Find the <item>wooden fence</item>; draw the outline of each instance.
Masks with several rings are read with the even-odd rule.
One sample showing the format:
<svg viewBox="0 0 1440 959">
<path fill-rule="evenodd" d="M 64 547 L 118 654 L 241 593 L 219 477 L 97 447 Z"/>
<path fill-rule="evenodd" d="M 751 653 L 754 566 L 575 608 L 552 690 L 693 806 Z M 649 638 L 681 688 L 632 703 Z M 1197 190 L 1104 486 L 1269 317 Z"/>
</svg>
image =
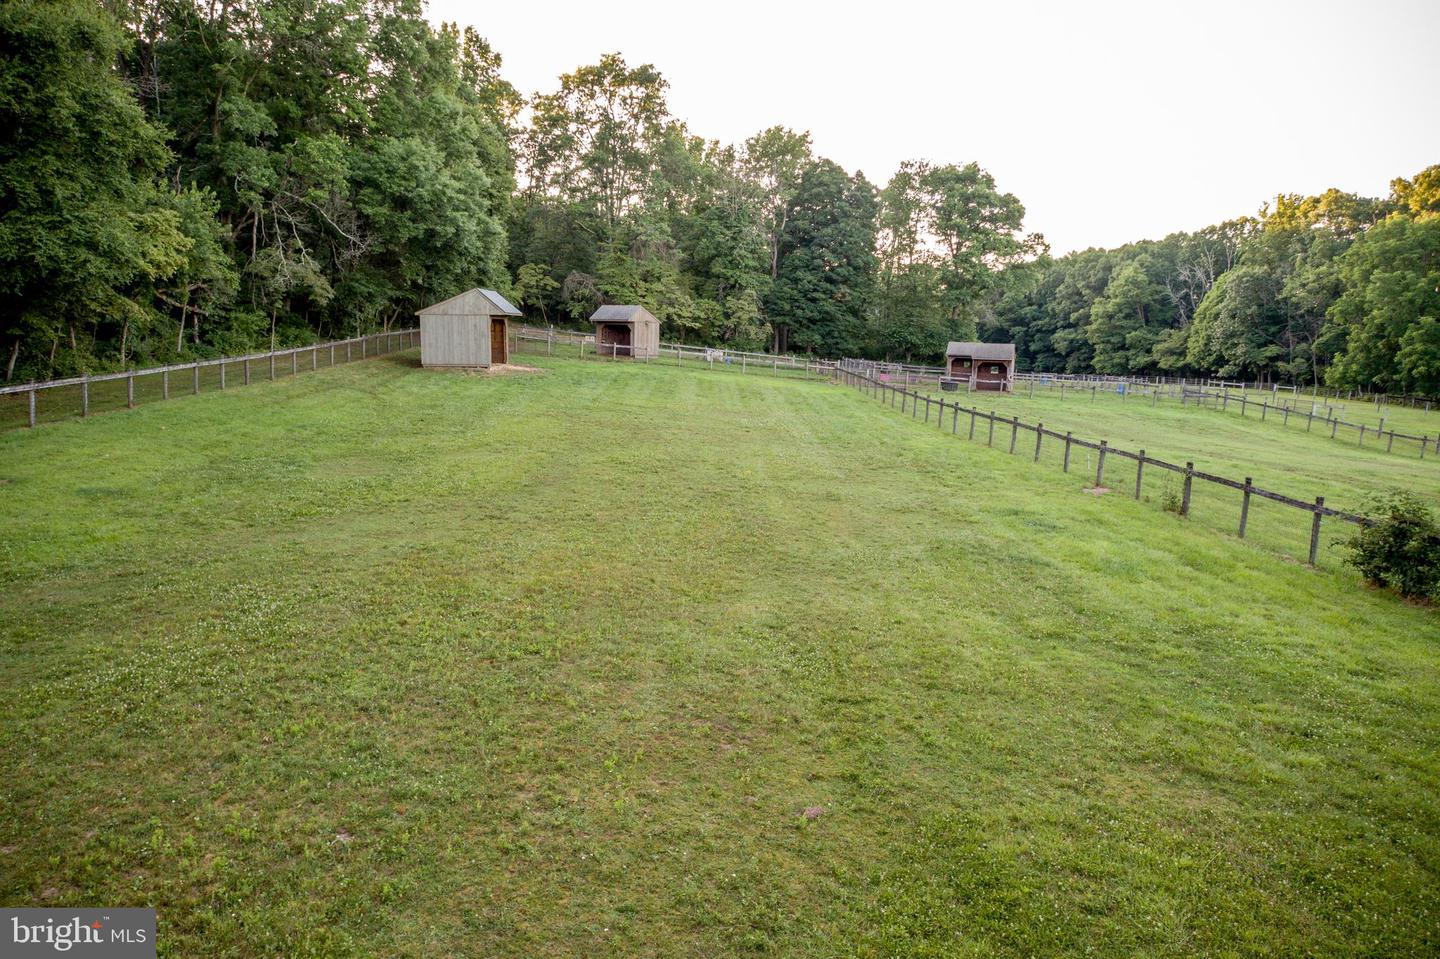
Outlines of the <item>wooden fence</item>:
<svg viewBox="0 0 1440 959">
<path fill-rule="evenodd" d="M 133 408 L 141 402 L 171 399 L 173 379 L 189 380 L 190 393 L 199 394 L 204 380 L 210 389 L 225 389 L 239 377 L 239 385 L 250 385 L 257 363 L 271 381 L 277 377 L 277 360 L 281 363 L 279 375 L 297 375 L 306 365 L 312 370 L 411 348 L 419 343 L 419 329 L 406 329 L 299 347 L 156 367 L 0 387 L 0 428 L 25 425 L 34 428 L 41 420 L 52 421 L 78 415 L 84 418 L 101 409 Z M 14 408 L 23 403 L 23 412 Z"/>
<path fill-rule="evenodd" d="M 1245 389 L 1244 384 L 1205 380 L 1163 382 L 1139 378 L 1017 373 L 1013 393 L 1033 397 L 1037 390 L 1048 390 L 1064 401 L 1066 394 L 1095 397 L 1112 393 L 1122 400 L 1148 401 L 1153 407 L 1162 398 L 1175 400 L 1184 405 L 1194 404 L 1228 413 L 1233 407 L 1242 417 L 1258 411 L 1260 420 L 1288 427 L 1292 418 L 1304 423 L 1306 432 L 1313 432 L 1317 423 L 1331 440 L 1347 442 L 1352 439 L 1362 448 L 1368 439 L 1373 440 L 1371 449 L 1383 448 L 1386 453 L 1418 455 L 1421 460 L 1440 452 L 1440 436 L 1416 435 L 1386 429 L 1382 406 L 1376 409 L 1381 418 L 1376 426 L 1345 421 L 1329 402 L 1314 401 L 1306 411 L 1297 396 L 1286 400 L 1278 392 L 1292 387 L 1266 388 L 1272 399 L 1254 399 L 1243 392 L 1231 393 L 1231 389 Z M 886 381 L 888 376 L 908 386 L 932 385 L 939 389 L 949 378 L 943 369 L 914 367 L 886 373 L 883 364 L 846 360 L 847 368 Z M 1342 437 L 1340 429 L 1351 431 Z M 1198 384 L 1214 384 L 1213 388 Z"/>
<path fill-rule="evenodd" d="M 839 367 L 839 362 L 785 354 L 772 354 L 661 342 L 658 346 L 658 357 L 634 357 L 635 363 L 662 362 L 710 370 L 729 369 L 744 374 L 753 370 L 775 374 L 795 374 L 831 377 Z M 576 347 L 579 358 L 628 359 L 627 345 L 596 344 L 593 334 L 548 328 L 517 325 L 512 328 L 512 337 L 519 353 L 521 343 L 544 344 L 547 355 L 553 355 L 556 347 Z"/>
<path fill-rule="evenodd" d="M 1299 386 L 1269 381 L 1228 380 L 1210 377 L 1175 377 L 1130 375 L 1053 373 L 1041 371 L 1016 371 L 1013 377 L 1018 381 L 1036 381 L 1052 386 L 1114 390 L 1123 386 L 1148 395 L 1151 388 L 1163 388 L 1166 395 L 1176 396 L 1184 389 L 1223 390 L 1246 390 L 1271 393 L 1278 400 L 1280 394 L 1291 394 L 1297 403 L 1306 395 L 1318 404 L 1354 400 L 1376 405 L 1377 410 L 1394 405 L 1430 412 L 1440 410 L 1436 397 L 1406 394 L 1393 394 Z M 918 381 L 943 377 L 948 371 L 943 367 L 864 360 L 846 360 L 851 363 L 860 363 L 877 373 L 892 377 L 913 375 Z"/>
<path fill-rule="evenodd" d="M 1259 407 L 1261 421 L 1271 420 L 1287 427 L 1293 414 L 1297 421 L 1304 419 L 1306 432 L 1312 432 L 1316 422 L 1328 427 L 1329 439 L 1338 439 L 1338 430 L 1342 428 L 1352 430 L 1358 447 L 1364 447 L 1367 432 L 1377 442 L 1383 442 L 1386 453 L 1395 453 L 1395 440 L 1402 439 L 1402 451 L 1405 443 L 1414 443 L 1422 460 L 1426 457 L 1427 449 L 1433 442 L 1435 450 L 1440 451 L 1440 436 L 1414 435 L 1385 429 L 1385 416 L 1381 416 L 1377 426 L 1347 422 L 1336 415 L 1335 407 L 1323 405 L 1323 414 L 1317 417 L 1316 410 L 1317 403 L 1312 403 L 1310 410 L 1302 410 L 1295 401 L 1274 403 L 1250 399 L 1243 393 L 1232 398 L 1228 390 L 1220 391 L 1193 389 L 1184 391 L 1181 398 L 1182 404 L 1191 402 L 1224 412 L 1237 405 L 1240 416 L 1246 416 L 1248 408 Z"/>
<path fill-rule="evenodd" d="M 1242 493 L 1238 521 L 1238 536 L 1246 536 L 1252 497 L 1258 497 L 1311 514 L 1308 562 L 1312 567 L 1317 564 L 1322 518 L 1327 517 L 1362 526 L 1372 525 L 1373 521 L 1365 517 L 1328 508 L 1322 495 L 1312 503 L 1254 486 L 1250 476 L 1242 482 L 1195 469 L 1193 461 L 1180 465 L 1147 456 L 1143 449 L 1135 452 L 1110 446 L 1107 441 L 1092 442 L 1073 435 L 1046 429 L 1039 423 L 1032 424 L 935 397 L 882 381 L 868 372 L 852 368 L 846 362 L 837 375 L 844 383 L 905 412 L 918 420 L 922 403 L 926 424 L 934 414 L 938 428 L 944 428 L 947 411 L 950 415 L 951 434 L 959 435 L 962 415 L 968 417 L 967 439 L 974 440 L 978 421 L 987 423 L 985 443 L 994 446 L 996 425 L 1010 428 L 1009 453 L 1015 453 L 1020 432 L 1034 433 L 1034 462 L 1040 461 L 1043 441 L 1047 436 L 1063 444 L 1063 471 L 1070 472 L 1072 449 L 1076 447 L 1096 452 L 1095 488 L 1103 487 L 1107 457 L 1119 457 L 1136 463 L 1134 499 L 1141 500 L 1146 467 L 1177 474 L 1184 480 L 1177 511 L 1182 517 L 1190 515 L 1195 480 L 1228 488 Z"/>
</svg>

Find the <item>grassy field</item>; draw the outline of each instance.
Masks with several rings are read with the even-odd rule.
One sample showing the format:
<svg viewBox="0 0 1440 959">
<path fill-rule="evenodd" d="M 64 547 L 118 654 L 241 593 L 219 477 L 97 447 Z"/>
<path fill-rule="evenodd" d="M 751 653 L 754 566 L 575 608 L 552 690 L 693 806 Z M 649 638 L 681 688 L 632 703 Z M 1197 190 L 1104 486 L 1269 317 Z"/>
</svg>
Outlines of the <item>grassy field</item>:
<svg viewBox="0 0 1440 959">
<path fill-rule="evenodd" d="M 8 905 L 156 905 L 162 956 L 1045 956 L 1435 956 L 1440 944 L 1440 640 L 1434 613 L 1366 588 L 1335 562 L 1317 571 L 1126 497 L 1086 495 L 1079 479 L 924 428 L 843 387 L 760 376 L 539 358 L 542 374 L 489 377 L 419 371 L 410 354 L 0 437 L 0 783 L 0 899 Z"/>
</svg>

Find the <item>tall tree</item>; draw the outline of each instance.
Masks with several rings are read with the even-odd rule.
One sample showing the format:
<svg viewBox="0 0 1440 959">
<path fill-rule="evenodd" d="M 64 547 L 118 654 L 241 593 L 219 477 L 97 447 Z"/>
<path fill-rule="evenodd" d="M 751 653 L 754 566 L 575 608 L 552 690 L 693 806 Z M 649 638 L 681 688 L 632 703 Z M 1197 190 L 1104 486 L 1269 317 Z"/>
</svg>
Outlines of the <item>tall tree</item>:
<svg viewBox="0 0 1440 959">
<path fill-rule="evenodd" d="M 162 130 L 150 122 L 113 68 L 128 44 L 118 25 L 96 5 L 82 0 L 15 0 L 0 7 L 0 125 L 11 132 L 0 141 L 0 301 L 8 342 L 7 379 L 20 367 L 41 375 L 91 366 L 110 343 L 123 343 L 134 323 L 146 321 L 148 304 L 135 300 L 135 292 L 179 273 L 193 241 L 184 235 L 175 200 L 155 181 L 168 159 Z"/>
<path fill-rule="evenodd" d="M 876 203 L 874 187 L 859 173 L 853 178 L 831 160 L 820 160 L 806 171 L 787 211 L 785 232 L 780 246 L 781 266 L 767 305 L 771 317 L 784 317 L 778 328 L 776 349 L 841 354 L 858 352 L 864 340 L 862 315 L 873 287 Z"/>
<path fill-rule="evenodd" d="M 1440 393 L 1440 213 L 1417 217 L 1395 214 L 1360 238 L 1340 259 L 1339 272 L 1345 290 L 1330 309 L 1331 329 L 1326 332 L 1339 350 L 1326 378 L 1333 386 L 1390 391 Z"/>
<path fill-rule="evenodd" d="M 929 212 L 928 227 L 943 251 L 942 279 L 945 306 L 951 321 L 966 319 L 967 332 L 974 332 L 973 314 L 980 301 L 997 288 L 999 273 L 1006 266 L 1017 264 L 1047 250 L 1042 236 L 1035 234 L 1021 234 L 1025 208 L 1013 194 L 1000 193 L 992 176 L 973 162 L 962 167 L 946 165 L 925 169 L 920 181 Z"/>
</svg>

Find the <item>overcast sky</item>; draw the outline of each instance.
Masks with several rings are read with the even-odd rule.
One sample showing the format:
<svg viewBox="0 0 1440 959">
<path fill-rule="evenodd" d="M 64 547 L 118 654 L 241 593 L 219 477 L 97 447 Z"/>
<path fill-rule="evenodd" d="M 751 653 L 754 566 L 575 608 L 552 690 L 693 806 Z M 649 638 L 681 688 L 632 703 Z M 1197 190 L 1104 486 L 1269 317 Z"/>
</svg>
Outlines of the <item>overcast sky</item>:
<svg viewBox="0 0 1440 959">
<path fill-rule="evenodd" d="M 1440 0 L 1117 2 L 870 3 L 706 2 L 567 2 L 487 4 L 430 0 L 430 17 L 474 25 L 503 54 L 507 78 L 525 94 L 556 89 L 558 75 L 617 50 L 632 64 L 653 63 L 669 81 L 669 107 L 697 135 L 733 143 L 775 123 L 810 132 L 816 152 L 882 185 L 903 158 L 980 163 L 1027 208 L 1026 230 L 1043 232 L 1056 253 L 1167 235 L 1253 212 L 1277 192 L 1315 193 L 1332 186 L 1368 195 L 1385 195 L 1390 179 L 1440 161 Z"/>
</svg>

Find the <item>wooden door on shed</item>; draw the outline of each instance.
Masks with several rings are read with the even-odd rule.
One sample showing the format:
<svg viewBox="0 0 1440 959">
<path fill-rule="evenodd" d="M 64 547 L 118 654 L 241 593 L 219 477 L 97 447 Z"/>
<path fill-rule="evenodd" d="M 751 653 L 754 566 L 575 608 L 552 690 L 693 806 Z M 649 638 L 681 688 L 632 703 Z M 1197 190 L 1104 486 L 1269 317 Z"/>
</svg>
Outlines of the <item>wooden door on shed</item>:
<svg viewBox="0 0 1440 959">
<path fill-rule="evenodd" d="M 491 336 L 491 365 L 508 363 L 508 348 L 506 322 L 503 318 L 492 317 L 490 322 Z"/>
</svg>

